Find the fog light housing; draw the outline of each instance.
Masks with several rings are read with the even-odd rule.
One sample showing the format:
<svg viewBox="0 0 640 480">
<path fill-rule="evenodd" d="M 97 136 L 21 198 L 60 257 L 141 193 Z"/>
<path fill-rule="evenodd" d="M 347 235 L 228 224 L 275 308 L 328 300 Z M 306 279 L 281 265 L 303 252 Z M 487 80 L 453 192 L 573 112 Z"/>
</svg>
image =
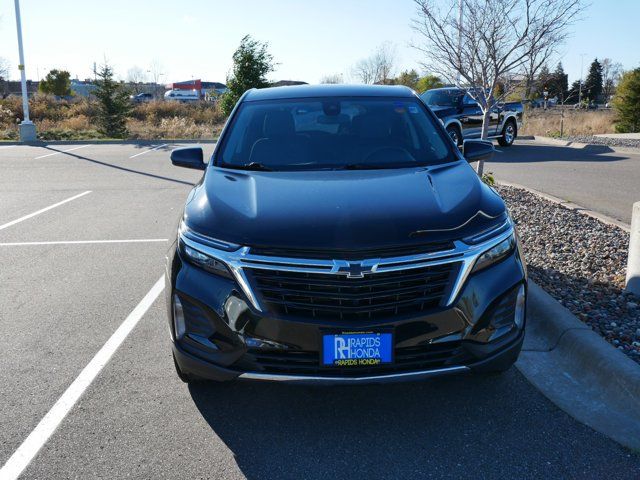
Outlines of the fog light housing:
<svg viewBox="0 0 640 480">
<path fill-rule="evenodd" d="M 525 288 L 524 284 L 519 287 L 517 296 L 516 303 L 514 319 L 515 324 L 518 329 L 522 329 L 524 326 L 525 317 L 526 309 L 526 297 Z"/>
<path fill-rule="evenodd" d="M 184 337 L 186 330 L 186 326 L 184 312 L 183 307 L 178 295 L 174 294 L 173 303 L 173 314 L 174 328 L 175 336 L 176 340 L 180 340 Z"/>
</svg>

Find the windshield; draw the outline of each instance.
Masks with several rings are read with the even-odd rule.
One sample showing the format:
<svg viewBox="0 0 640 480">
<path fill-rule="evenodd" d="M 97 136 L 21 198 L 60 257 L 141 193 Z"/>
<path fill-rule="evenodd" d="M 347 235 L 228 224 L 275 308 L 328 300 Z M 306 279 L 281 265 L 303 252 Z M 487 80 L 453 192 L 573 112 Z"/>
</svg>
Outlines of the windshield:
<svg viewBox="0 0 640 480">
<path fill-rule="evenodd" d="M 424 93 L 421 97 L 426 104 L 430 106 L 438 106 L 455 107 L 459 105 L 461 97 L 463 96 L 463 92 L 456 90 L 431 90 Z"/>
<path fill-rule="evenodd" d="M 217 165 L 233 168 L 251 168 L 261 170 L 293 170 L 394 168 L 429 165 L 450 161 L 455 158 L 446 141 L 418 99 L 370 98 L 346 98 L 328 97 L 323 98 L 244 102 L 236 114 L 222 145 Z"/>
</svg>

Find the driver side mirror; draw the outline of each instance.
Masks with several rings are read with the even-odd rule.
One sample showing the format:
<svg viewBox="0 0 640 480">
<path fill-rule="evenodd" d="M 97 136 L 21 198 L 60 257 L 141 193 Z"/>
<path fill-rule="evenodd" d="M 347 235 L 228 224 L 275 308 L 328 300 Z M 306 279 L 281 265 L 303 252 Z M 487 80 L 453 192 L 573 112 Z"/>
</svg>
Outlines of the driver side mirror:
<svg viewBox="0 0 640 480">
<path fill-rule="evenodd" d="M 206 166 L 203 160 L 203 150 L 199 147 L 187 147 L 183 148 L 174 149 L 171 153 L 170 157 L 173 165 L 187 168 L 203 170 L 207 167 Z"/>
<path fill-rule="evenodd" d="M 492 158 L 495 151 L 492 141 L 478 140 L 464 140 L 463 145 L 463 155 L 468 162 L 471 163 L 482 160 L 486 161 Z"/>
</svg>

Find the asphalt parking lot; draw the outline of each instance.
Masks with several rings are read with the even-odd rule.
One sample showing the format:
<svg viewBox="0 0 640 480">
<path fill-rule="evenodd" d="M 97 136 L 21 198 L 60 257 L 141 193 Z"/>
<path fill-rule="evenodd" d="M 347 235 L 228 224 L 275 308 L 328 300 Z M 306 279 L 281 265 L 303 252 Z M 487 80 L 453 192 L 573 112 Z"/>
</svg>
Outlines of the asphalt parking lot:
<svg viewBox="0 0 640 480">
<path fill-rule="evenodd" d="M 169 345 L 161 280 L 167 241 L 172 237 L 184 199 L 200 173 L 171 166 L 168 153 L 176 145 L 71 145 L 46 147 L 0 146 L 0 378 L 2 405 L 0 413 L 0 478 L 100 478 L 533 478 L 640 478 L 640 457 L 571 418 L 542 396 L 515 368 L 501 376 L 448 378 L 413 384 L 324 388 L 241 382 L 224 385 L 184 385 L 175 375 Z M 205 145 L 207 155 L 214 146 Z"/>
<path fill-rule="evenodd" d="M 540 142 L 519 140 L 510 148 L 497 147 L 499 151 L 490 162 L 486 164 L 485 170 L 494 173 L 497 180 L 510 182 L 527 186 L 610 216 L 626 223 L 631 223 L 632 204 L 640 200 L 640 153 L 623 153 L 615 151 L 603 145 L 591 145 L 584 148 L 570 148 L 544 144 Z"/>
</svg>

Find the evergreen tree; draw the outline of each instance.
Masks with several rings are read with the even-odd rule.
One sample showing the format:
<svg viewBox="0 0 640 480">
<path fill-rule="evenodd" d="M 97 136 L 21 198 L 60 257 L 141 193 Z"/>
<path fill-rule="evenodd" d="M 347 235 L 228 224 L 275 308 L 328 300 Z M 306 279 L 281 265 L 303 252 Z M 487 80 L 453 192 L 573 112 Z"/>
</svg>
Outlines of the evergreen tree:
<svg viewBox="0 0 640 480">
<path fill-rule="evenodd" d="M 538 97 L 543 97 L 543 93 L 546 89 L 550 92 L 549 88 L 552 81 L 552 76 L 546 64 L 540 68 L 537 80 L 537 86 L 536 93 Z"/>
<path fill-rule="evenodd" d="M 38 90 L 43 93 L 59 96 L 66 96 L 71 95 L 70 73 L 68 71 L 53 69 L 46 76 L 39 84 Z"/>
<path fill-rule="evenodd" d="M 616 94 L 613 100 L 613 104 L 617 114 L 616 131 L 623 133 L 640 132 L 640 67 L 625 73 L 617 87 Z"/>
<path fill-rule="evenodd" d="M 593 101 L 598 100 L 602 93 L 603 89 L 603 69 L 601 64 L 596 57 L 591 64 L 588 75 L 583 86 L 583 96 Z"/>
<path fill-rule="evenodd" d="M 98 100 L 99 104 L 97 119 L 99 127 L 98 131 L 105 136 L 112 138 L 125 138 L 127 134 L 126 122 L 132 111 L 133 107 L 129 99 L 129 92 L 118 82 L 113 79 L 113 71 L 111 66 L 104 64 L 97 73 L 97 88 L 94 93 Z"/>
<path fill-rule="evenodd" d="M 572 84 L 567 96 L 565 98 L 565 103 L 568 104 L 574 104 L 578 103 L 579 99 L 580 84 L 580 80 L 575 80 Z"/>
<path fill-rule="evenodd" d="M 222 110 L 225 115 L 229 115 L 237 102 L 244 92 L 252 88 L 264 88 L 270 85 L 265 76 L 274 70 L 273 56 L 267 50 L 268 44 L 260 42 L 247 35 L 241 41 L 240 45 L 233 55 L 233 71 L 227 80 L 228 91 L 222 96 L 220 104 Z"/>
<path fill-rule="evenodd" d="M 552 79 L 550 87 L 549 86 L 550 97 L 558 97 L 559 101 L 562 102 L 567 98 L 569 94 L 568 81 L 568 75 L 564 73 L 564 71 L 561 61 L 557 66 L 555 70 L 552 75 Z"/>
</svg>

